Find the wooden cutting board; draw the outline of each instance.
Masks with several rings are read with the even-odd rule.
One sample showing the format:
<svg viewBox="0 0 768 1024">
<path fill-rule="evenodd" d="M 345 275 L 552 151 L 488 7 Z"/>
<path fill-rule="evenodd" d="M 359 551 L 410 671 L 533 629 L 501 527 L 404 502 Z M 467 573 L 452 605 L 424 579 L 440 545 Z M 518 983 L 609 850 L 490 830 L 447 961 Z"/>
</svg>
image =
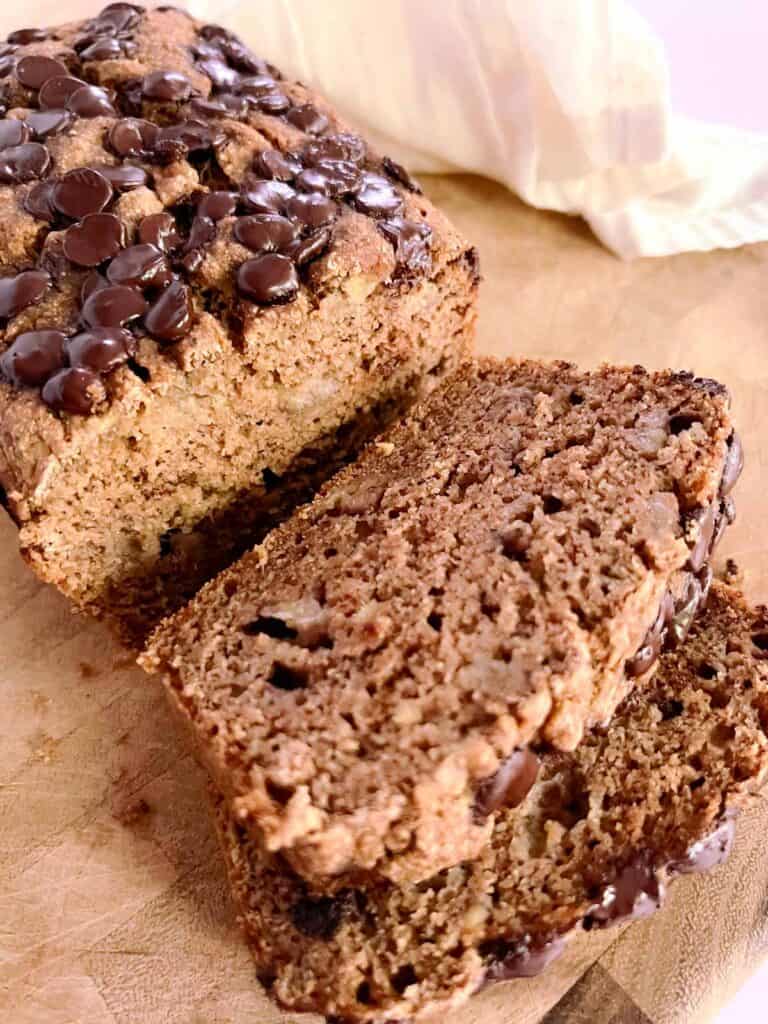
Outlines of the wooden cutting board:
<svg viewBox="0 0 768 1024">
<path fill-rule="evenodd" d="M 36 581 L 17 556 L 13 527 L 0 523 L 0 675 L 3 697 L 0 730 L 0 1021 L 9 1024 L 265 1024 L 298 1020 L 274 1010 L 259 989 L 237 928 L 206 810 L 203 778 L 169 718 L 158 684 L 142 675 L 100 626 L 72 615 L 64 599 Z M 430 181 L 429 190 L 482 250 L 485 273 L 480 338 L 483 351 L 571 359 L 590 366 L 604 360 L 686 368 L 724 380 L 731 388 L 749 462 L 737 495 L 741 515 L 723 547 L 744 566 L 747 592 L 756 599 L 768 597 L 768 550 L 762 536 L 767 508 L 762 483 L 768 468 L 768 244 L 735 251 L 623 264 L 600 248 L 580 222 L 527 209 L 502 189 L 475 179 L 441 178 Z M 682 879 L 659 915 L 621 931 L 581 936 L 542 979 L 507 983 L 484 992 L 444 1024 L 678 1024 L 708 1021 L 768 951 L 768 800 L 758 800 L 752 813 L 742 819 L 734 858 L 710 877 Z"/>
</svg>

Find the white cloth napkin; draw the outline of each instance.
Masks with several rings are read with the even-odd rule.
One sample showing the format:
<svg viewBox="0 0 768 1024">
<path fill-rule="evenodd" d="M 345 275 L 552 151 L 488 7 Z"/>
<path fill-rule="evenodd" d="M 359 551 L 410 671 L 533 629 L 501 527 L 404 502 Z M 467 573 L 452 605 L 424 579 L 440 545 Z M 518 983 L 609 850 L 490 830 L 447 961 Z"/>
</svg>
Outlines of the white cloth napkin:
<svg viewBox="0 0 768 1024">
<path fill-rule="evenodd" d="M 624 0 L 257 0 L 189 0 L 184 6 L 198 17 L 219 21 L 237 31 L 255 51 L 303 81 L 317 85 L 345 115 L 413 171 L 467 170 L 502 181 L 532 205 L 582 215 L 600 239 L 623 258 L 723 247 L 768 239 L 768 137 L 682 119 L 670 109 L 668 69 L 662 44 L 642 17 Z M 33 23 L 56 23 L 60 12 L 52 0 L 37 0 Z M 19 11 L 7 8 L 0 16 L 0 31 L 19 27 Z M 66 10 L 71 18 L 94 8 L 80 0 Z"/>
</svg>

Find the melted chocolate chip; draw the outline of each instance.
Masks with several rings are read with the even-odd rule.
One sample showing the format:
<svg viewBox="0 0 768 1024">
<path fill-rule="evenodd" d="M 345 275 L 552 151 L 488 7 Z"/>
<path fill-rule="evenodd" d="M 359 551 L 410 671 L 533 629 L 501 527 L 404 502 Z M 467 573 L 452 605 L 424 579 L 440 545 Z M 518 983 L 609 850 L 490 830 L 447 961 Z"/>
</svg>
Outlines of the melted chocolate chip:
<svg viewBox="0 0 768 1024">
<path fill-rule="evenodd" d="M 107 287 L 109 283 L 106 278 L 99 271 L 91 271 L 84 280 L 81 286 L 80 296 L 81 300 L 81 305 L 85 303 L 91 294 L 100 289 Z"/>
<path fill-rule="evenodd" d="M 152 244 L 141 243 L 124 249 L 112 260 L 107 269 L 107 277 L 110 283 L 138 288 L 163 288 L 174 279 L 167 257 Z"/>
<path fill-rule="evenodd" d="M 111 27 L 115 33 L 123 32 L 135 26 L 143 13 L 143 8 L 127 3 L 118 2 L 109 5 L 103 9 L 96 20 L 97 24 L 104 28 Z"/>
<path fill-rule="evenodd" d="M 14 31 L 7 36 L 7 43 L 14 45 L 26 45 L 30 43 L 43 41 L 48 38 L 48 30 L 37 28 L 25 28 Z"/>
<path fill-rule="evenodd" d="M 346 890 L 332 897 L 320 897 L 312 898 L 308 896 L 301 899 L 291 908 L 290 915 L 294 927 L 306 937 L 327 941 L 333 938 L 350 908 L 353 895 Z"/>
<path fill-rule="evenodd" d="M 299 291 L 299 281 L 295 266 L 289 258 L 276 254 L 268 253 L 247 261 L 238 269 L 237 282 L 241 294 L 263 306 L 291 301 Z"/>
<path fill-rule="evenodd" d="M 116 112 L 110 100 L 108 93 L 103 89 L 96 86 L 86 85 L 73 92 L 67 100 L 66 108 L 76 115 L 83 118 L 93 118 L 101 116 L 114 116 Z"/>
<path fill-rule="evenodd" d="M 192 308 L 188 289 L 181 281 L 176 280 L 156 299 L 143 320 L 146 328 L 152 336 L 162 341 L 177 341 L 186 335 L 192 327 Z"/>
<path fill-rule="evenodd" d="M 285 213 L 287 203 L 296 193 L 289 185 L 276 181 L 256 180 L 247 183 L 242 194 L 242 200 L 247 209 L 254 212 L 272 212 Z"/>
<path fill-rule="evenodd" d="M 422 189 L 418 182 L 414 179 L 404 167 L 390 158 L 386 156 L 382 159 L 382 167 L 388 175 L 402 185 L 409 191 L 418 194 L 422 194 Z"/>
<path fill-rule="evenodd" d="M 62 77 L 68 76 L 68 69 L 61 61 L 45 56 L 25 56 L 20 59 L 16 67 L 16 75 L 20 83 L 27 88 L 37 91 L 50 79 L 57 76 Z"/>
<path fill-rule="evenodd" d="M 712 544 L 716 526 L 717 508 L 714 503 L 702 509 L 698 510 L 687 517 L 687 523 L 695 523 L 698 527 L 698 534 L 690 553 L 687 566 L 692 572 L 699 572 L 706 562 L 712 549 Z"/>
<path fill-rule="evenodd" d="M 240 94 L 255 99 L 261 98 L 269 95 L 280 89 L 273 77 L 269 75 L 258 75 L 252 77 L 246 78 L 241 81 L 239 90 Z"/>
<path fill-rule="evenodd" d="M 150 73 L 143 78 L 141 85 L 142 94 L 148 99 L 166 102 L 183 102 L 190 97 L 192 90 L 191 84 L 187 78 L 179 72 L 158 70 Z"/>
<path fill-rule="evenodd" d="M 38 98 L 38 102 L 41 109 L 61 109 L 65 107 L 70 96 L 80 88 L 87 84 L 80 79 L 67 75 L 58 75 L 48 79 L 41 88 Z"/>
<path fill-rule="evenodd" d="M 662 600 L 656 619 L 648 631 L 644 640 L 636 655 L 626 663 L 625 670 L 628 678 L 635 678 L 647 672 L 657 661 L 663 649 L 669 623 L 674 612 L 674 602 L 671 594 L 667 592 Z"/>
<path fill-rule="evenodd" d="M 152 151 L 160 135 L 159 127 L 147 121 L 136 118 L 127 118 L 117 122 L 109 132 L 109 146 L 121 157 L 139 156 L 144 155 Z"/>
<path fill-rule="evenodd" d="M 83 305 L 81 312 L 81 320 L 86 327 L 121 327 L 131 320 L 143 315 L 147 309 L 147 303 L 139 291 L 125 286 L 112 285 L 93 291 Z"/>
<path fill-rule="evenodd" d="M 54 373 L 65 365 L 64 345 L 66 340 L 64 333 L 54 330 L 36 330 L 20 334 L 0 358 L 0 372 L 5 379 L 16 385 L 32 387 L 39 387 Z"/>
<path fill-rule="evenodd" d="M 35 184 L 28 193 L 24 201 L 24 207 L 26 211 L 36 218 L 50 223 L 56 219 L 56 213 L 53 203 L 53 190 L 56 183 L 47 181 Z"/>
<path fill-rule="evenodd" d="M 291 107 L 291 103 L 288 97 L 280 91 L 276 91 L 257 98 L 247 97 L 249 104 L 261 112 L 271 116 L 279 116 L 289 111 Z"/>
<path fill-rule="evenodd" d="M 337 204 L 327 197 L 319 193 L 300 193 L 291 197 L 286 204 L 286 213 L 294 220 L 301 225 L 313 229 L 326 225 L 336 217 L 338 210 Z"/>
<path fill-rule="evenodd" d="M 29 140 L 29 130 L 27 126 L 23 121 L 11 119 L 5 119 L 0 122 L 0 150 L 21 145 Z"/>
<path fill-rule="evenodd" d="M 362 175 L 357 165 L 349 161 L 319 160 L 311 167 L 304 170 L 296 180 L 296 187 L 305 191 L 314 191 L 335 197 L 341 197 L 357 191 L 362 181 Z"/>
<path fill-rule="evenodd" d="M 237 194 L 229 191 L 214 191 L 204 196 L 199 203 L 197 209 L 198 215 L 216 222 L 234 214 L 237 207 L 239 198 Z"/>
<path fill-rule="evenodd" d="M 140 242 L 151 244 L 163 252 L 170 253 L 181 245 L 182 239 L 178 231 L 174 218 L 166 212 L 162 212 L 145 217 L 139 225 L 138 233 Z"/>
<path fill-rule="evenodd" d="M 744 452 L 739 436 L 734 432 L 731 437 L 722 475 L 719 492 L 721 497 L 726 497 L 732 492 L 742 472 L 744 464 Z"/>
<path fill-rule="evenodd" d="M 207 57 L 197 62 L 197 67 L 201 72 L 209 77 L 216 91 L 229 91 L 237 89 L 241 77 L 238 72 L 230 67 L 219 57 Z"/>
<path fill-rule="evenodd" d="M 64 237 L 64 253 L 71 262 L 84 267 L 94 267 L 115 256 L 124 245 L 125 234 L 123 225 L 115 215 L 106 213 L 95 213 L 87 216 L 79 223 L 69 228 Z"/>
<path fill-rule="evenodd" d="M 681 600 L 676 605 L 665 639 L 665 649 L 674 649 L 684 642 L 702 603 L 702 584 L 696 576 L 690 574 Z"/>
<path fill-rule="evenodd" d="M 245 246 L 255 252 L 271 252 L 280 251 L 291 245 L 296 239 L 296 229 L 290 220 L 277 214 L 257 214 L 237 219 L 234 228 L 234 237 Z"/>
<path fill-rule="evenodd" d="M 113 188 L 119 192 L 127 192 L 145 186 L 148 181 L 148 174 L 143 168 L 128 164 L 114 166 L 100 165 L 94 168 L 107 179 Z"/>
<path fill-rule="evenodd" d="M 707 871 L 725 862 L 728 858 L 732 850 L 735 836 L 735 822 L 732 818 L 728 818 L 719 825 L 710 835 L 691 845 L 684 858 L 670 865 L 670 870 L 679 874 L 687 874 Z"/>
<path fill-rule="evenodd" d="M 80 50 L 81 59 L 86 62 L 91 61 L 99 61 L 115 59 L 119 58 L 123 52 L 123 45 L 121 41 L 111 36 L 102 36 L 97 38 L 89 45 Z"/>
<path fill-rule="evenodd" d="M 287 115 L 287 120 L 296 127 L 308 134 L 315 135 L 321 135 L 329 126 L 329 122 L 327 117 L 310 104 L 306 104 L 291 108 Z"/>
<path fill-rule="evenodd" d="M 269 74 L 269 67 L 265 62 L 259 59 L 239 40 L 234 37 L 223 38 L 219 37 L 219 46 L 229 63 L 240 71 L 255 75 Z"/>
<path fill-rule="evenodd" d="M 113 191 L 110 182 L 100 173 L 94 169 L 81 167 L 67 172 L 53 188 L 53 204 L 59 212 L 73 220 L 80 220 L 89 214 L 101 213 L 112 199 Z"/>
<path fill-rule="evenodd" d="M 397 217 L 379 223 L 380 230 L 394 246 L 398 266 L 414 273 L 428 273 L 432 265 L 431 254 L 432 230 L 427 224 L 406 220 L 401 217 Z"/>
<path fill-rule="evenodd" d="M 565 951 L 565 941 L 561 938 L 555 938 L 539 946 L 529 947 L 526 943 L 522 943 L 506 952 L 497 953 L 487 969 L 483 984 L 489 984 L 514 979 L 535 977 L 539 975 Z"/>
<path fill-rule="evenodd" d="M 354 199 L 354 203 L 358 210 L 367 215 L 376 218 L 392 218 L 400 214 L 403 208 L 403 203 L 402 199 L 390 182 L 384 177 L 366 172 L 363 177 L 361 186 Z"/>
<path fill-rule="evenodd" d="M 356 135 L 344 133 L 338 133 L 307 143 L 302 152 L 302 158 L 306 166 L 312 166 L 323 160 L 339 160 L 353 163 L 359 166 L 364 163 L 367 151 L 364 140 Z"/>
<path fill-rule="evenodd" d="M 292 181 L 302 170 L 302 166 L 298 159 L 291 154 L 284 154 L 280 150 L 270 149 L 258 153 L 254 160 L 254 170 L 261 176 L 266 179 L 288 182 Z"/>
<path fill-rule="evenodd" d="M 57 110 L 36 111 L 30 112 L 26 117 L 26 122 L 35 140 L 41 141 L 52 135 L 56 135 L 70 127 L 74 116 L 66 110 Z"/>
<path fill-rule="evenodd" d="M 194 120 L 188 120 L 179 124 L 166 127 L 161 129 L 158 140 L 155 145 L 155 152 L 160 156 L 172 160 L 183 158 L 187 153 L 202 152 L 220 144 L 223 139 L 221 134 L 202 122 Z"/>
<path fill-rule="evenodd" d="M 195 115 L 203 118 L 230 117 L 238 118 L 244 116 L 247 110 L 247 103 L 245 98 L 231 94 L 220 94 L 212 99 L 206 99 L 194 98 L 189 105 L 189 110 Z"/>
<path fill-rule="evenodd" d="M 18 184 L 43 177 L 50 167 L 50 156 L 47 149 L 38 142 L 28 142 L 20 145 L 7 148 L 0 151 L 0 183 Z"/>
<path fill-rule="evenodd" d="M 84 368 L 100 373 L 110 372 L 134 356 L 136 351 L 136 340 L 130 332 L 119 328 L 96 328 L 80 333 L 67 341 L 66 348 L 71 366 Z"/>
<path fill-rule="evenodd" d="M 593 927 L 601 928 L 618 924 L 623 922 L 647 917 L 658 909 L 664 899 L 664 886 L 655 868 L 638 859 L 623 869 L 615 881 L 604 888 L 600 904 L 593 909 L 585 921 L 585 928 L 588 930 Z"/>
<path fill-rule="evenodd" d="M 14 276 L 0 278 L 0 318 L 11 318 L 30 306 L 40 301 L 50 284 L 50 277 L 48 273 L 42 270 L 28 270 Z"/>
<path fill-rule="evenodd" d="M 332 235 L 332 229 L 326 226 L 302 239 L 298 239 L 284 250 L 284 254 L 290 257 L 298 267 L 305 265 L 320 256 L 329 245 Z"/>
<path fill-rule="evenodd" d="M 55 411 L 79 415 L 89 415 L 95 407 L 107 397 L 104 386 L 98 374 L 83 368 L 70 368 L 59 371 L 46 382 L 42 390 L 42 400 Z"/>
<path fill-rule="evenodd" d="M 537 778 L 539 769 L 539 759 L 529 750 L 524 749 L 515 751 L 504 760 L 494 775 L 480 783 L 477 790 L 473 810 L 473 816 L 477 822 L 482 822 L 492 813 L 503 808 L 514 808 L 521 804 L 529 793 Z"/>
</svg>

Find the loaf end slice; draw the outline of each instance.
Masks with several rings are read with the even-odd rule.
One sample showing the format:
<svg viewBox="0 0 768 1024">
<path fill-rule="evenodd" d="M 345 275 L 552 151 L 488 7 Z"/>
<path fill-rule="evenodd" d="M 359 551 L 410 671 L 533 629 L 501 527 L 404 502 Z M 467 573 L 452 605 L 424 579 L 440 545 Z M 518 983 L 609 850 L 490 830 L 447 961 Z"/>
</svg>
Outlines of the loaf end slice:
<svg viewBox="0 0 768 1024">
<path fill-rule="evenodd" d="M 538 974 L 560 953 L 570 934 L 646 916 L 661 905 L 668 883 L 679 875 L 715 867 L 729 854 L 737 813 L 766 778 L 768 758 L 768 611 L 748 609 L 739 594 L 716 582 L 706 609 L 679 650 L 663 655 L 656 677 L 627 698 L 608 727 L 591 730 L 574 753 L 541 752 L 536 780 L 523 805 L 498 816 L 490 843 L 477 860 L 454 867 L 417 886 L 351 887 L 331 897 L 314 895 L 281 858 L 267 853 L 232 816 L 223 797 L 215 796 L 218 828 L 241 918 L 262 980 L 278 1003 L 292 1011 L 311 1010 L 346 1021 L 415 1020 L 455 1006 L 486 983 Z"/>
</svg>

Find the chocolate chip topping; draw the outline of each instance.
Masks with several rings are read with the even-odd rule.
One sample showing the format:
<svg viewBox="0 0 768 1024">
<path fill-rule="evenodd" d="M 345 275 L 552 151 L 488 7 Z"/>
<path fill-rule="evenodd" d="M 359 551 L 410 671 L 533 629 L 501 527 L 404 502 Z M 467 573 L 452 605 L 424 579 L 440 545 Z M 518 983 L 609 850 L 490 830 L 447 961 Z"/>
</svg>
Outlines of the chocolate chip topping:
<svg viewBox="0 0 768 1024">
<path fill-rule="evenodd" d="M 313 140 L 304 147 L 301 155 L 305 166 L 313 166 L 320 161 L 327 160 L 339 160 L 353 163 L 359 166 L 364 163 L 366 156 L 366 145 L 361 137 L 347 133 L 340 133 L 333 135 L 328 135 L 320 139 Z"/>
<path fill-rule="evenodd" d="M 51 77 L 43 84 L 38 97 L 38 103 L 41 109 L 61 109 L 66 107 L 67 102 L 74 92 L 87 84 L 80 79 L 65 74 Z"/>
<path fill-rule="evenodd" d="M 597 927 L 602 928 L 649 916 L 660 907 L 665 895 L 664 886 L 658 872 L 653 866 L 638 860 L 626 866 L 616 880 L 605 886 L 600 902 L 591 912 L 585 922 L 585 928 Z"/>
<path fill-rule="evenodd" d="M 11 119 L 0 120 L 0 150 L 20 145 L 29 140 L 29 130 L 27 126 L 23 121 Z"/>
<path fill-rule="evenodd" d="M 81 415 L 89 415 L 97 405 L 104 401 L 106 393 L 103 383 L 99 375 L 87 369 L 75 367 L 59 371 L 46 382 L 42 390 L 42 400 L 55 411 Z"/>
<path fill-rule="evenodd" d="M 18 184 L 43 177 L 50 166 L 50 156 L 47 149 L 38 142 L 27 142 L 20 145 L 7 148 L 0 151 L 0 183 Z"/>
<path fill-rule="evenodd" d="M 321 227 L 329 223 L 337 216 L 338 208 L 334 201 L 319 193 L 297 193 L 288 199 L 285 206 L 286 213 L 299 224 L 312 229 Z"/>
<path fill-rule="evenodd" d="M 744 464 L 744 452 L 739 436 L 734 432 L 731 437 L 721 480 L 719 493 L 721 497 L 727 497 L 733 490 L 742 472 Z"/>
<path fill-rule="evenodd" d="M 279 150 L 263 150 L 255 157 L 253 165 L 255 172 L 264 178 L 286 182 L 292 181 L 302 170 L 302 164 L 293 154 L 285 153 Z"/>
<path fill-rule="evenodd" d="M 86 327 L 121 327 L 130 321 L 145 314 L 148 307 L 147 302 L 139 291 L 125 286 L 111 285 L 92 292 L 84 303 L 81 312 L 81 320 Z"/>
<path fill-rule="evenodd" d="M 28 193 L 24 201 L 24 207 L 26 211 L 36 218 L 50 223 L 56 218 L 56 211 L 53 205 L 53 190 L 55 186 L 54 182 L 45 181 L 35 184 Z"/>
<path fill-rule="evenodd" d="M 124 249 L 112 260 L 107 269 L 107 277 L 110 283 L 138 288 L 162 288 L 169 284 L 173 277 L 168 259 L 160 250 L 151 244 L 141 243 Z"/>
<path fill-rule="evenodd" d="M 160 134 L 159 127 L 147 121 L 136 118 L 127 118 L 117 122 L 111 129 L 109 135 L 109 144 L 117 155 L 123 157 L 147 155 L 153 150 Z"/>
<path fill-rule="evenodd" d="M 188 333 L 192 325 L 192 316 L 191 303 L 188 288 L 180 281 L 176 279 L 155 301 L 144 318 L 145 325 L 150 334 L 162 341 L 172 342 L 178 340 Z"/>
<path fill-rule="evenodd" d="M 494 775 L 482 782 L 477 789 L 473 810 L 475 821 L 482 822 L 492 813 L 503 808 L 514 808 L 522 803 L 535 782 L 539 771 L 539 760 L 531 751 L 525 749 L 515 751 L 504 760 Z"/>
<path fill-rule="evenodd" d="M 316 231 L 302 239 L 298 239 L 284 250 L 284 254 L 290 257 L 298 267 L 302 266 L 317 258 L 329 245 L 332 235 L 331 227 L 327 226 Z"/>
<path fill-rule="evenodd" d="M 24 333 L 18 336 L 0 358 L 0 372 L 4 378 L 14 384 L 30 387 L 39 387 L 54 373 L 65 365 L 64 343 L 66 339 L 64 334 L 55 330 L 38 330 Z"/>
<path fill-rule="evenodd" d="M 327 117 L 310 104 L 306 104 L 301 106 L 294 107 L 287 113 L 287 120 L 292 124 L 308 134 L 315 135 L 319 135 L 327 129 L 329 122 Z"/>
<path fill-rule="evenodd" d="M 101 213 L 112 199 L 113 191 L 110 182 L 98 171 L 88 168 L 77 168 L 66 173 L 53 188 L 53 205 L 63 215 L 74 220 L 80 220 L 88 214 Z"/>
<path fill-rule="evenodd" d="M 214 191 L 203 197 L 197 207 L 198 215 L 216 222 L 234 214 L 237 208 L 239 196 L 235 193 L 227 191 Z"/>
<path fill-rule="evenodd" d="M 29 113 L 26 118 L 26 122 L 35 140 L 41 141 L 52 135 L 56 135 L 69 128 L 73 120 L 73 115 L 65 110 L 43 110 Z"/>
<path fill-rule="evenodd" d="M 394 247 L 398 266 L 414 273 L 429 272 L 432 264 L 430 251 L 432 239 L 431 227 L 423 223 L 406 220 L 400 216 L 379 223 L 379 228 Z"/>
<path fill-rule="evenodd" d="M 237 277 L 238 288 L 244 296 L 260 304 L 267 305 L 288 302 L 298 293 L 299 281 L 295 266 L 291 260 L 283 255 L 268 253 L 247 261 L 240 266 Z"/>
<path fill-rule="evenodd" d="M 295 194 L 294 190 L 288 185 L 277 181 L 265 180 L 253 180 L 248 182 L 242 194 L 243 203 L 248 209 L 254 212 L 275 212 L 284 213 L 288 202 Z"/>
<path fill-rule="evenodd" d="M 20 59 L 16 67 L 16 75 L 20 83 L 30 89 L 37 91 L 51 78 L 68 76 L 68 69 L 61 61 L 45 56 L 25 56 Z"/>
<path fill-rule="evenodd" d="M 354 199 L 354 204 L 359 211 L 375 218 L 391 218 L 401 214 L 403 207 L 403 200 L 389 181 L 384 177 L 367 172 L 363 176 L 361 186 Z"/>
<path fill-rule="evenodd" d="M 169 213 L 163 212 L 148 216 L 140 222 L 138 234 L 141 242 L 151 244 L 162 251 L 168 253 L 173 251 L 181 245 L 182 240 L 177 228 L 175 219 Z"/>
<path fill-rule="evenodd" d="M 94 213 L 87 216 L 79 223 L 69 228 L 64 236 L 64 253 L 71 262 L 84 267 L 95 267 L 118 254 L 124 243 L 124 227 L 115 215 L 108 213 Z"/>
<path fill-rule="evenodd" d="M 7 43 L 14 45 L 26 45 L 30 43 L 43 41 L 48 38 L 48 34 L 47 30 L 38 28 L 26 28 L 13 31 L 7 37 Z"/>
<path fill-rule="evenodd" d="M 387 156 L 384 156 L 382 160 L 382 167 L 389 176 L 405 187 L 408 191 L 418 194 L 422 194 L 422 189 L 418 182 L 414 179 L 404 167 Z"/>
<path fill-rule="evenodd" d="M 145 76 L 141 84 L 142 93 L 148 99 L 166 102 L 182 102 L 190 97 L 192 90 L 191 84 L 185 76 L 175 71 L 154 71 Z"/>
<path fill-rule="evenodd" d="M 136 340 L 130 332 L 119 328 L 105 328 L 101 327 L 82 332 L 67 341 L 66 350 L 71 366 L 84 368 L 99 373 L 108 373 L 135 355 L 136 349 Z"/>
<path fill-rule="evenodd" d="M 234 237 L 245 246 L 255 252 L 269 252 L 282 251 L 295 241 L 297 232 L 295 227 L 291 221 L 277 214 L 256 214 L 240 218 L 236 222 L 234 228 Z"/>
<path fill-rule="evenodd" d="M 28 270 L 15 276 L 0 278 L 0 318 L 11 318 L 28 307 L 40 301 L 50 284 L 50 275 L 44 270 Z"/>
<path fill-rule="evenodd" d="M 115 190 L 119 192 L 127 192 L 147 185 L 149 179 L 147 173 L 142 167 L 126 164 L 115 166 L 100 165 L 94 169 L 106 178 Z"/>
<path fill-rule="evenodd" d="M 105 90 L 97 86 L 85 85 L 73 92 L 67 100 L 67 109 L 79 117 L 88 118 L 93 118 L 101 116 L 114 116 L 116 112 Z"/>
</svg>

